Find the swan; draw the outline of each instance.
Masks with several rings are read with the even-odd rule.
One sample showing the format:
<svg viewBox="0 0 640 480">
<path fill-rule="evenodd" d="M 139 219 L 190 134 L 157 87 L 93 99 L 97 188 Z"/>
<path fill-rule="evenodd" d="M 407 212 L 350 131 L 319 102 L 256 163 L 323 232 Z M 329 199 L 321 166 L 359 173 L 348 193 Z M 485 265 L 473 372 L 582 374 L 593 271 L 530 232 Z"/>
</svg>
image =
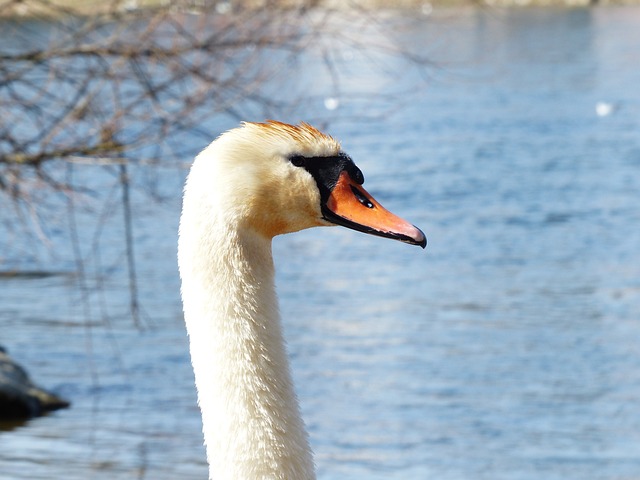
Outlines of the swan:
<svg viewBox="0 0 640 480">
<path fill-rule="evenodd" d="M 202 422 L 210 479 L 247 480 L 307 480 L 315 478 L 314 462 L 295 393 L 283 338 L 274 283 L 274 268 L 271 245 L 274 236 L 317 226 L 340 225 L 367 233 L 426 247 L 426 238 L 422 231 L 386 210 L 362 187 L 364 175 L 336 140 L 308 124 L 290 125 L 271 120 L 264 123 L 245 123 L 220 135 L 195 158 L 185 184 L 178 244 L 178 259 L 184 315 Z"/>
</svg>

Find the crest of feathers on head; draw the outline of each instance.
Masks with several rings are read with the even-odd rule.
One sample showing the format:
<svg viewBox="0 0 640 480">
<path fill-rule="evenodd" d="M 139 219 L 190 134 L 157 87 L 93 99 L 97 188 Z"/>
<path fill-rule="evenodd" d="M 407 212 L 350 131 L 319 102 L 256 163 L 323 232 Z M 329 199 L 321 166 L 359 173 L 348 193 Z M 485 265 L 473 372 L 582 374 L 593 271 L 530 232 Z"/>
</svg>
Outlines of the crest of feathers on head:
<svg viewBox="0 0 640 480">
<path fill-rule="evenodd" d="M 295 141 L 302 146 L 315 150 L 321 148 L 328 150 L 335 154 L 341 150 L 340 143 L 332 137 L 320 131 L 307 123 L 302 122 L 298 125 L 292 125 L 273 120 L 268 120 L 263 123 L 243 122 L 243 127 L 251 129 L 255 129 L 255 133 L 273 140 L 285 138 L 289 138 Z"/>
</svg>

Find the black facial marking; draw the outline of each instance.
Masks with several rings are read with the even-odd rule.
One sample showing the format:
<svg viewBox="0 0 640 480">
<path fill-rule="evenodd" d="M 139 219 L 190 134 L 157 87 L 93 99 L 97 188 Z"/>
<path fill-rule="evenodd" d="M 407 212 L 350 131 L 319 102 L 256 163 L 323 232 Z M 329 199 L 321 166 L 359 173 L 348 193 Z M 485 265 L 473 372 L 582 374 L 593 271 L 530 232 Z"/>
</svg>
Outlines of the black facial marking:
<svg viewBox="0 0 640 480">
<path fill-rule="evenodd" d="M 369 234 L 399 240 L 406 243 L 420 246 L 425 249 L 426 243 L 426 238 L 418 239 L 400 233 L 378 230 L 369 226 L 360 224 L 339 215 L 332 211 L 327 205 L 330 196 L 337 183 L 342 172 L 346 171 L 355 184 L 362 185 L 364 182 L 364 177 L 361 171 L 347 154 L 341 152 L 334 156 L 306 157 L 302 155 L 293 155 L 288 158 L 294 166 L 305 168 L 313 177 L 318 187 L 321 199 L 321 211 L 324 219 L 329 222 Z M 352 185 L 350 185 L 351 190 L 357 200 L 364 206 L 371 209 L 375 208 L 374 203 L 361 191 Z"/>
<path fill-rule="evenodd" d="M 364 177 L 361 171 L 347 154 L 341 152 L 334 156 L 306 157 L 299 155 L 294 155 L 288 158 L 294 166 L 305 168 L 312 176 L 316 182 L 319 190 L 323 206 L 325 205 L 342 172 L 346 171 L 354 182 L 361 185 L 364 181 Z M 365 206 L 368 199 L 364 202 L 358 198 Z"/>
</svg>

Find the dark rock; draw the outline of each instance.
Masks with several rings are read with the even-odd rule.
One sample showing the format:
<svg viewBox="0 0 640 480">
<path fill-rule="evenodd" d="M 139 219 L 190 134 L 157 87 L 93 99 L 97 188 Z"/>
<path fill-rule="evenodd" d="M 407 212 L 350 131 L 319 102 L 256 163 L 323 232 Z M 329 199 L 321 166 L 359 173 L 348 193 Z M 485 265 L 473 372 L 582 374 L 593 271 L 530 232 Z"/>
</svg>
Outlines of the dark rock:
<svg viewBox="0 0 640 480">
<path fill-rule="evenodd" d="M 4 348 L 0 346 L 0 420 L 7 420 L 24 419 L 42 415 L 49 411 L 67 407 L 71 404 L 66 400 L 37 386 L 32 382 L 24 368 L 13 361 Z"/>
</svg>

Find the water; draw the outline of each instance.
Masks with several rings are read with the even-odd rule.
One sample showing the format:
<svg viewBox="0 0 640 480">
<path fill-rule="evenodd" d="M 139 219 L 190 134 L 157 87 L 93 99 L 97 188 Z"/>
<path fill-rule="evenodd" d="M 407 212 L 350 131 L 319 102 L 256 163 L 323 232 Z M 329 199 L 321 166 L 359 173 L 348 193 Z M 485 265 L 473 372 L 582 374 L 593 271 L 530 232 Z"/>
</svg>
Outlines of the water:
<svg viewBox="0 0 640 480">
<path fill-rule="evenodd" d="M 407 97 L 395 115 L 368 122 L 354 122 L 347 97 L 329 115 L 343 114 L 331 130 L 364 171 L 368 188 L 385 205 L 423 228 L 429 240 L 427 251 L 337 228 L 308 231 L 274 240 L 279 292 L 296 384 L 322 479 L 634 480 L 640 478 L 640 228 L 640 10 L 632 7 L 587 10 L 453 11 L 434 19 L 417 19 L 404 34 L 411 45 L 426 49 L 435 62 L 426 88 Z M 134 199 L 143 329 L 134 328 L 129 315 L 127 281 L 114 177 L 102 168 L 74 166 L 72 174 L 95 181 L 114 212 L 98 237 L 94 211 L 76 211 L 90 303 L 84 302 L 66 227 L 66 203 L 60 199 L 59 228 L 50 227 L 51 249 L 22 241 L 20 230 L 6 235 L 3 257 L 19 257 L 24 267 L 56 269 L 64 274 L 40 279 L 2 279 L 2 342 L 31 371 L 36 380 L 71 399 L 74 407 L 0 433 L 0 471 L 3 479 L 186 479 L 207 477 L 179 297 L 174 252 L 183 170 L 169 169 L 140 174 L 165 201 L 157 205 L 140 193 Z M 343 88 L 380 89 L 378 80 L 353 68 Z M 610 115 L 597 115 L 598 101 L 613 105 Z M 103 273 L 95 290 L 94 272 Z"/>
</svg>

